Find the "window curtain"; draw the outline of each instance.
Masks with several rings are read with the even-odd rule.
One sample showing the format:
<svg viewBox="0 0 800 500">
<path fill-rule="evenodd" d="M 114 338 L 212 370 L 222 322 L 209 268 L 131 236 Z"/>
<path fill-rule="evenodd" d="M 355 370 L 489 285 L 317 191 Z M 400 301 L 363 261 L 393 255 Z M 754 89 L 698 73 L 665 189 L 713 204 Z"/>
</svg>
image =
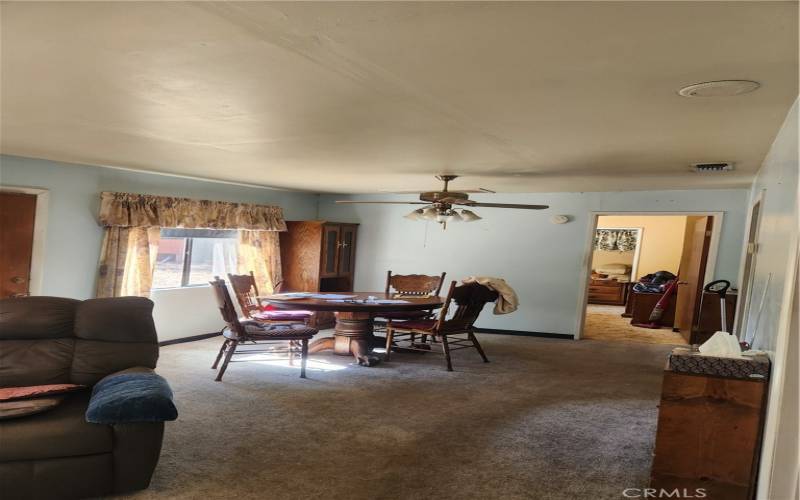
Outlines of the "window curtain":
<svg viewBox="0 0 800 500">
<path fill-rule="evenodd" d="M 267 294 L 273 293 L 275 288 L 282 280 L 279 240 L 279 233 L 271 231 L 258 231 L 240 230 L 238 234 L 237 263 L 239 274 L 248 274 L 251 270 L 254 275 L 256 284 L 260 293 Z"/>
<path fill-rule="evenodd" d="M 639 236 L 639 230 L 635 229 L 597 229 L 595 234 L 594 245 L 594 250 L 626 252 L 635 250 Z"/>
<path fill-rule="evenodd" d="M 243 229 L 259 231 L 287 231 L 281 207 L 271 206 L 157 196 L 110 192 L 101 193 L 100 222 L 102 226 L 192 228 L 215 229 Z"/>
<path fill-rule="evenodd" d="M 96 291 L 96 297 L 112 297 L 128 295 L 149 296 L 162 227 L 178 228 L 231 229 L 240 230 L 239 270 L 253 271 L 266 293 L 272 292 L 273 284 L 280 281 L 280 257 L 277 231 L 286 231 L 286 226 L 281 207 L 112 192 L 102 192 L 99 221 L 104 228 Z"/>
<path fill-rule="evenodd" d="M 102 243 L 96 292 L 97 297 L 137 296 L 148 297 L 151 289 L 153 272 L 160 238 L 160 227 L 114 227 L 105 227 Z"/>
</svg>

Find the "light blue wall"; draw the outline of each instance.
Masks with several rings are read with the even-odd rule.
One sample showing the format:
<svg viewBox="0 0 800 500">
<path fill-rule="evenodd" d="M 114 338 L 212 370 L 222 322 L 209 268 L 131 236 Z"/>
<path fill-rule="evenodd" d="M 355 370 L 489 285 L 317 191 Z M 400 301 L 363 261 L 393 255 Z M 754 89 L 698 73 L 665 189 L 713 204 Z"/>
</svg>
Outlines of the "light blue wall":
<svg viewBox="0 0 800 500">
<path fill-rule="evenodd" d="M 796 101 L 771 148 L 753 184 L 750 202 L 751 206 L 758 197 L 762 197 L 762 212 L 757 239 L 758 249 L 755 259 L 749 316 L 744 325 L 746 339 L 750 339 L 755 335 L 755 347 L 772 352 L 776 351 L 779 328 L 782 315 L 788 306 L 785 296 L 794 284 L 795 273 L 786 267 L 792 263 L 797 251 L 798 227 L 798 105 Z"/>
<path fill-rule="evenodd" d="M 444 232 L 436 225 L 402 219 L 410 207 L 389 205 L 345 206 L 332 204 L 338 197 L 253 188 L 150 174 L 5 156 L 0 157 L 0 183 L 4 185 L 46 188 L 50 193 L 43 287 L 43 294 L 81 298 L 92 297 L 102 230 L 96 222 L 100 191 L 108 190 L 281 205 L 288 220 L 321 219 L 360 222 L 356 279 L 357 290 L 383 290 L 386 269 L 398 272 L 438 273 L 445 269 L 453 280 L 470 275 L 504 276 L 519 292 L 522 302 L 520 310 L 508 316 L 484 315 L 480 326 L 499 328 L 574 334 L 590 211 L 724 211 L 725 215 L 715 276 L 737 281 L 748 193 L 744 190 L 715 190 L 603 193 L 550 193 L 482 195 L 484 200 L 548 204 L 552 207 L 546 211 L 478 210 L 483 220 L 469 224 L 453 225 Z M 201 307 L 214 309 L 211 302 L 200 304 L 191 294 L 174 292 L 163 300 L 155 293 L 156 314 L 164 317 L 162 332 L 172 338 L 209 332 L 218 327 L 210 316 L 191 328 L 167 328 L 167 309 L 185 314 Z M 553 225 L 548 221 L 553 214 L 571 215 L 574 221 L 564 225 Z M 160 307 L 167 299 L 186 304 Z M 358 196 L 362 199 L 387 198 L 383 196 Z"/>
<path fill-rule="evenodd" d="M 551 208 L 540 211 L 490 209 L 475 209 L 484 219 L 476 222 L 455 224 L 442 231 L 438 224 L 407 220 L 402 217 L 413 206 L 393 205 L 337 205 L 332 202 L 343 196 L 323 195 L 320 199 L 320 217 L 329 220 L 360 223 L 355 288 L 363 290 L 383 290 L 387 268 L 399 273 L 448 273 L 448 279 L 461 279 L 472 274 L 504 277 L 520 295 L 521 307 L 514 313 L 502 317 L 484 313 L 478 323 L 483 327 L 567 334 L 575 335 L 577 314 L 581 303 L 581 277 L 586 265 L 586 248 L 590 222 L 589 212 L 706 211 L 725 212 L 715 276 L 737 282 L 748 192 L 744 190 L 697 190 L 689 191 L 505 194 L 475 196 L 480 201 L 545 204 Z M 378 199 L 411 200 L 412 196 L 363 195 L 350 198 L 363 200 Z M 553 225 L 549 219 L 556 214 L 570 215 L 574 220 L 564 225 Z"/>
<path fill-rule="evenodd" d="M 798 444 L 798 389 L 797 385 L 798 345 L 797 313 L 798 289 L 798 245 L 800 238 L 798 227 L 798 174 L 800 167 L 798 100 L 794 102 L 752 186 L 750 205 L 761 199 L 761 212 L 748 313 L 743 323 L 744 337 L 750 341 L 755 336 L 754 347 L 769 352 L 772 362 L 772 367 L 762 450 L 759 471 L 757 498 L 772 499 L 797 498 Z"/>
<path fill-rule="evenodd" d="M 317 196 L 312 194 L 246 187 L 215 182 L 209 182 L 167 176 L 9 156 L 0 156 L 0 185 L 6 186 L 43 188 L 49 190 L 49 200 L 42 294 L 85 299 L 93 296 L 102 231 L 97 222 L 100 191 L 114 191 L 186 197 L 201 199 L 280 205 L 287 219 L 312 219 L 316 217 Z"/>
</svg>

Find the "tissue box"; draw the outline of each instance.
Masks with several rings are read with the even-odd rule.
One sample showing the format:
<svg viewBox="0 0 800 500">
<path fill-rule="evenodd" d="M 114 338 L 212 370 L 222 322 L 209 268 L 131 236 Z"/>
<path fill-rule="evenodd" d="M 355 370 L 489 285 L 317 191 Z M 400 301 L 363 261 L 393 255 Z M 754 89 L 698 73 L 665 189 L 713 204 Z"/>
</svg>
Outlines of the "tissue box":
<svg viewBox="0 0 800 500">
<path fill-rule="evenodd" d="M 668 368 L 674 372 L 725 377 L 740 379 L 768 379 L 770 371 L 770 361 L 766 355 L 749 356 L 744 358 L 728 358 L 702 355 L 685 348 L 675 348 L 669 356 Z"/>
</svg>

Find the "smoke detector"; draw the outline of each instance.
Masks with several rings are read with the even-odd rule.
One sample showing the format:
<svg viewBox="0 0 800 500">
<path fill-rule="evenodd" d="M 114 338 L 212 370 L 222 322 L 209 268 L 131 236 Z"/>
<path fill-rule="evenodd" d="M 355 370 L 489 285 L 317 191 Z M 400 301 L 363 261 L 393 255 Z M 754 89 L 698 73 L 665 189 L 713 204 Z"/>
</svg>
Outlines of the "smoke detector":
<svg viewBox="0 0 800 500">
<path fill-rule="evenodd" d="M 734 167 L 732 162 L 710 162 L 706 163 L 695 163 L 691 165 L 692 171 L 702 173 L 712 173 L 717 172 L 732 171 Z"/>
<path fill-rule="evenodd" d="M 679 95 L 690 98 L 699 97 L 726 97 L 742 95 L 756 90 L 761 86 L 758 82 L 746 80 L 723 80 L 719 81 L 713 81 L 694 84 L 683 88 L 678 91 Z"/>
</svg>

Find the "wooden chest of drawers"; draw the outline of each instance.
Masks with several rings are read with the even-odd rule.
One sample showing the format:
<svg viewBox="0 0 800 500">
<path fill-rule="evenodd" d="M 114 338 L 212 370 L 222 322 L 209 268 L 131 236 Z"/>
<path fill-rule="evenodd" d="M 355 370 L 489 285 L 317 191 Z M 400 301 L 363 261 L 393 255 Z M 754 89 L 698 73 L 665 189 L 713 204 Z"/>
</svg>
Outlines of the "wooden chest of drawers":
<svg viewBox="0 0 800 500">
<path fill-rule="evenodd" d="M 625 305 L 627 299 L 628 283 L 620 283 L 614 280 L 596 280 L 592 279 L 589 284 L 588 299 L 589 304 Z"/>
<path fill-rule="evenodd" d="M 685 489 L 691 493 L 702 487 L 707 499 L 746 500 L 753 499 L 764 416 L 764 406 L 768 383 L 764 380 L 743 380 L 703 375 L 687 374 L 665 371 L 664 375 L 651 477 L 651 487 L 664 490 Z"/>
</svg>

